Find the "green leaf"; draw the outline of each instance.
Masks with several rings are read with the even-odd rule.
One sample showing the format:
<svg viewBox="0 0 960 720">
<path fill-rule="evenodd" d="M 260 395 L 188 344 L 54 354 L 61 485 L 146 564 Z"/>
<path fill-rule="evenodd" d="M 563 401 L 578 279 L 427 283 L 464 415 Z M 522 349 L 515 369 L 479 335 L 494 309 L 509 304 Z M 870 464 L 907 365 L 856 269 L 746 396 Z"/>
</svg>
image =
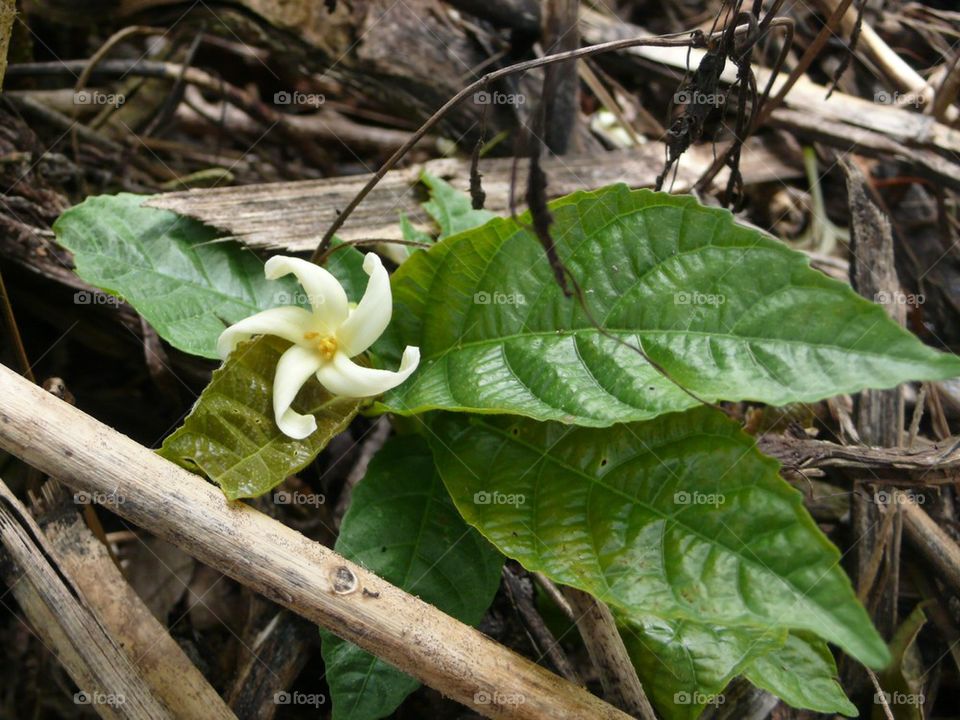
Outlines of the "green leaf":
<svg viewBox="0 0 960 720">
<path fill-rule="evenodd" d="M 95 196 L 66 211 L 52 226 L 60 244 L 74 253 L 77 275 L 87 282 L 127 301 L 150 323 L 159 335 L 181 351 L 216 359 L 216 340 L 225 327 L 262 310 L 279 305 L 306 304 L 295 302 L 303 293 L 292 276 L 269 282 L 264 277 L 262 260 L 237 242 L 216 240 L 216 231 L 192 219 L 167 211 L 142 206 L 145 196 L 123 193 L 113 196 Z M 351 299 L 358 300 L 366 285 L 361 254 L 351 247 L 333 254 L 327 267 L 343 283 Z"/>
<path fill-rule="evenodd" d="M 401 414 L 435 409 L 513 414 L 592 426 L 647 419 L 697 403 L 623 343 L 638 344 L 679 383 L 706 400 L 754 400 L 776 405 L 815 400 L 868 387 L 889 387 L 909 379 L 937 379 L 960 375 L 960 358 L 934 351 L 890 320 L 882 308 L 857 296 L 850 288 L 810 268 L 806 257 L 759 231 L 735 224 L 729 212 L 700 206 L 695 199 L 618 186 L 573 194 L 552 204 L 557 252 L 578 282 L 591 315 L 612 337 L 602 334 L 574 298 L 564 298 L 538 241 L 524 227 L 531 219 L 497 219 L 477 229 L 450 237 L 405 262 L 393 277 L 396 321 L 378 350 L 397 359 L 405 344 L 420 346 L 423 357 L 416 375 L 383 399 L 385 408 Z"/>
<path fill-rule="evenodd" d="M 803 507 L 801 495 L 778 476 L 778 462 L 761 454 L 739 426 L 714 409 L 700 408 L 649 422 L 594 429 L 534 422 L 520 418 L 442 414 L 433 425 L 432 447 L 440 474 L 462 515 L 508 556 L 560 583 L 591 592 L 628 619 L 655 617 L 737 627 L 808 630 L 838 645 L 867 666 L 883 667 L 890 656 L 840 566 L 840 556 Z"/>
<path fill-rule="evenodd" d="M 357 486 L 334 549 L 394 584 L 468 624 L 476 624 L 488 608 L 499 585 L 502 557 L 459 516 L 435 469 L 429 447 L 419 436 L 405 436 L 392 438 L 374 458 L 362 482 Z M 322 651 L 333 704 L 333 719 L 372 720 L 389 715 L 419 683 L 394 667 L 326 631 L 322 631 Z"/>
<path fill-rule="evenodd" d="M 744 674 L 751 683 L 772 693 L 793 707 L 807 709 L 822 713 L 838 713 L 851 717 L 858 716 L 858 710 L 847 697 L 837 679 L 837 668 L 833 657 L 827 646 L 820 640 L 808 633 L 796 632 L 790 634 L 782 648 L 764 655 L 753 661 Z"/>
<path fill-rule="evenodd" d="M 490 211 L 473 209 L 471 198 L 440 178 L 424 172 L 421 177 L 422 182 L 430 189 L 431 199 L 421 204 L 424 210 L 434 218 L 441 230 L 438 240 L 481 226 L 496 216 Z"/>
<path fill-rule="evenodd" d="M 897 720 L 923 720 L 925 697 L 923 691 L 924 683 L 928 676 L 928 669 L 916 644 L 917 637 L 927 621 L 924 607 L 937 601 L 927 600 L 917 604 L 909 615 L 896 630 L 889 644 L 893 661 L 878 677 L 884 698 L 879 697 L 879 693 L 874 693 L 871 716 L 872 720 L 884 720 L 887 716 L 883 703 L 884 699 Z"/>
<path fill-rule="evenodd" d="M 292 407 L 299 412 L 317 416 L 318 430 L 304 440 L 294 440 L 283 434 L 276 425 L 272 407 L 272 388 L 277 362 L 290 343 L 272 336 L 262 336 L 238 347 L 216 372 L 181 427 L 167 437 L 159 451 L 162 456 L 195 472 L 201 472 L 219 485 L 230 500 L 262 495 L 308 465 L 334 436 L 346 428 L 364 401 L 331 395 L 313 377 L 301 390 Z"/>
<path fill-rule="evenodd" d="M 687 620 L 669 621 L 655 617 L 620 625 L 620 632 L 638 675 L 659 716 L 665 720 L 695 720 L 708 704 L 722 705 L 725 701 L 723 690 L 752 660 L 782 647 L 787 637 L 786 630 L 763 630 L 754 628 L 714 626 Z"/>
<path fill-rule="evenodd" d="M 406 214 L 401 213 L 400 220 L 401 231 L 403 239 L 407 241 L 423 243 L 428 245 L 434 243 L 434 238 L 427 233 L 413 226 Z M 413 251 L 419 248 L 407 247 L 406 250 Z"/>
</svg>

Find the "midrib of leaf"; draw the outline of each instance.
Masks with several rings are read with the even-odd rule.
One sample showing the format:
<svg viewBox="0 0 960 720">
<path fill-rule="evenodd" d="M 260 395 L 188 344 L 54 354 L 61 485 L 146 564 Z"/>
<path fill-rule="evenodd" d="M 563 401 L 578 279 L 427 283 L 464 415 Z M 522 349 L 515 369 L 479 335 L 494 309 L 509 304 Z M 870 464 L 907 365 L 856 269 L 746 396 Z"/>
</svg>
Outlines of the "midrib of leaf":
<svg viewBox="0 0 960 720">
<path fill-rule="evenodd" d="M 778 575 L 757 559 L 749 560 L 741 552 L 746 551 L 753 555 L 752 550 L 745 543 L 742 550 L 738 551 L 716 539 L 705 536 L 679 520 L 675 516 L 665 515 L 643 500 L 615 488 L 598 478 L 592 477 L 581 470 L 559 460 L 548 451 L 544 453 L 537 447 L 478 419 L 476 422 L 503 439 L 501 450 L 509 443 L 514 443 L 540 455 L 541 467 L 546 464 L 545 460 L 578 476 L 587 481 L 588 493 L 587 499 L 589 505 L 589 494 L 593 488 L 599 486 L 633 504 L 644 508 L 656 517 L 667 522 L 674 520 L 674 524 L 709 545 L 719 547 L 733 554 L 743 562 L 761 570 L 764 575 L 773 578 L 801 596 L 794 602 L 814 606 L 821 610 L 820 606 L 810 602 L 807 596 L 811 589 L 802 590 L 785 578 Z M 651 447 L 649 443 L 645 443 L 645 449 L 650 450 L 670 447 L 671 445 L 682 444 L 690 438 L 677 438 Z M 739 491 L 752 489 L 754 485 L 742 485 L 733 487 L 723 486 L 723 495 L 734 494 Z M 730 438 L 712 434 L 704 433 L 702 437 L 710 437 L 729 445 Z M 609 593 L 611 589 L 605 572 L 598 563 L 601 575 Z M 670 615 L 666 619 L 682 618 L 696 621 L 698 618 L 681 615 Z M 738 589 L 738 593 L 745 607 L 749 607 L 747 597 Z M 758 621 L 746 625 L 764 628 L 769 626 Z M 537 476 L 537 488 L 542 477 L 542 469 Z M 662 567 L 667 568 L 666 560 L 661 555 Z M 615 598 L 600 598 L 606 600 L 616 602 Z M 657 498 L 664 486 L 657 489 Z M 666 544 L 661 542 L 661 554 Z M 673 591 L 673 585 L 667 581 L 668 586 Z M 599 558 L 599 553 L 594 552 L 594 556 Z M 591 532 L 591 543 L 595 540 Z M 617 467 L 622 467 L 625 463 L 620 463 Z M 756 615 L 755 611 L 751 609 L 751 613 Z"/>
<path fill-rule="evenodd" d="M 842 346 L 777 338 L 767 338 L 698 331 L 653 329 L 644 330 L 616 328 L 610 329 L 604 328 L 605 333 L 639 337 L 647 335 L 671 335 L 690 336 L 760 345 L 767 344 L 789 346 L 796 345 L 801 347 L 837 351 L 885 359 L 890 356 L 865 350 L 849 349 Z M 535 331 L 499 336 L 492 338 L 457 343 L 456 347 L 451 347 L 436 355 L 428 355 L 422 359 L 429 361 L 443 360 L 449 355 L 467 348 L 497 346 L 507 341 L 530 338 L 555 337 L 567 338 L 585 334 L 602 337 L 604 333 L 595 328 L 589 327 L 563 331 Z M 908 361 L 912 358 L 902 358 Z"/>
</svg>

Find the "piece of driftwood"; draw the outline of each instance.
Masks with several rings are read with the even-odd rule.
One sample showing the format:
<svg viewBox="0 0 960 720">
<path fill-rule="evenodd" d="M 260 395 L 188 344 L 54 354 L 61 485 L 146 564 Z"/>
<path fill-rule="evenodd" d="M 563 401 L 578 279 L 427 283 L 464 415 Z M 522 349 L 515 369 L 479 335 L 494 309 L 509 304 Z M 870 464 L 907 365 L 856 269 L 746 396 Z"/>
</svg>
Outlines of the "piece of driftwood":
<svg viewBox="0 0 960 720">
<path fill-rule="evenodd" d="M 103 545 L 86 526 L 62 489 L 49 482 L 43 490 L 45 512 L 39 517 L 40 526 L 57 554 L 59 566 L 73 581 L 110 635 L 135 665 L 155 696 L 161 699 L 176 718 L 203 717 L 212 720 L 227 720 L 236 718 L 221 698 L 126 581 Z"/>
<path fill-rule="evenodd" d="M 101 497 L 109 509 L 190 553 L 204 563 L 390 663 L 446 695 L 489 717 L 527 719 L 627 719 L 624 713 L 400 589 L 244 503 L 228 501 L 219 489 L 164 459 L 125 436 L 50 395 L 7 368 L 0 365 L 0 447 L 77 490 Z"/>
<path fill-rule="evenodd" d="M 641 720 L 656 720 L 656 715 L 648 699 L 624 644 L 611 611 L 604 603 L 591 595 L 576 588 L 564 587 L 562 591 L 573 611 L 576 625 L 591 658 L 598 671 L 605 696 L 613 704 Z"/>
<path fill-rule="evenodd" d="M 369 179 L 369 174 L 316 180 L 276 183 L 165 193 L 151 197 L 145 204 L 193 217 L 252 247 L 299 253 L 313 251 L 320 237 L 340 211 Z M 469 186 L 469 161 L 456 159 L 438 159 L 389 172 L 352 215 L 338 235 L 345 240 L 371 238 L 400 239 L 399 217 L 402 212 L 421 228 L 429 224 L 414 187 L 423 171 L 443 178 L 465 193 Z M 635 149 L 608 153 L 545 158 L 542 164 L 548 178 L 547 192 L 553 198 L 622 181 L 633 187 L 652 187 L 663 165 L 664 145 L 652 142 Z M 746 184 L 784 180 L 802 175 L 802 167 L 760 142 L 750 142 L 744 151 L 741 168 Z M 499 214 L 508 214 L 512 159 L 488 159 L 480 162 L 487 209 Z M 683 158 L 673 190 L 686 192 L 713 160 L 713 149 L 704 146 L 694 148 Z M 522 198 L 526 175 L 526 163 L 517 168 L 517 194 Z M 725 182 L 725 174 L 721 174 L 717 182 Z"/>
<path fill-rule="evenodd" d="M 87 604 L 84 596 L 65 569 L 57 565 L 57 555 L 25 508 L 5 484 L 0 481 L 0 541 L 5 559 L 3 570 L 5 581 L 36 634 L 60 662 L 80 689 L 74 696 L 74 703 L 91 705 L 102 718 L 166 719 L 174 717 L 151 692 L 150 688 L 123 651 Z"/>
</svg>

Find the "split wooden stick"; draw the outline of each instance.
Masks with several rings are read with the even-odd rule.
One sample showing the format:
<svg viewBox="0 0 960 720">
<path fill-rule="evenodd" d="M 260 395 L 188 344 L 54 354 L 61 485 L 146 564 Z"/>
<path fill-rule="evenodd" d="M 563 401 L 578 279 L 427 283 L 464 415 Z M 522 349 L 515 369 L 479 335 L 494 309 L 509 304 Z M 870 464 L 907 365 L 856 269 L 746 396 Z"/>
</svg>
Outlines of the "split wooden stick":
<svg viewBox="0 0 960 720">
<path fill-rule="evenodd" d="M 352 642 L 487 717 L 526 719 L 566 719 L 627 720 L 629 716 L 442 612 L 243 503 L 228 502 L 220 490 L 37 387 L 0 364 L 0 447 L 78 491 L 85 491 L 124 518 L 152 532 L 259 593 Z"/>
</svg>

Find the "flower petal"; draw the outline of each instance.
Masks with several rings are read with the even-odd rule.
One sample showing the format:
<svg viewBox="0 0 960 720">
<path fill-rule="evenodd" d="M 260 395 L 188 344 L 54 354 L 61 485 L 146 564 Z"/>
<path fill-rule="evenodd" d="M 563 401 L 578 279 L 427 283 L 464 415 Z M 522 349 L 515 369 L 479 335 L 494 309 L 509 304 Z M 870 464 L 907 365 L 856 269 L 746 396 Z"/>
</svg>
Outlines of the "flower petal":
<svg viewBox="0 0 960 720">
<path fill-rule="evenodd" d="M 313 314 L 302 308 L 290 306 L 269 309 L 246 318 L 226 328 L 218 338 L 217 347 L 218 353 L 224 360 L 237 345 L 255 335 L 264 334 L 274 335 L 295 343 L 302 343 L 306 332 L 310 331 L 314 322 Z"/>
<path fill-rule="evenodd" d="M 363 268 L 370 278 L 365 292 L 360 302 L 337 331 L 337 339 L 343 352 L 349 357 L 353 357 L 365 351 L 380 337 L 389 323 L 392 315 L 392 298 L 389 276 L 380 259 L 375 253 L 368 253 L 364 259 Z"/>
<path fill-rule="evenodd" d="M 269 279 L 274 280 L 291 273 L 295 275 L 307 294 L 312 308 L 317 316 L 327 327 L 328 331 L 333 332 L 347 317 L 349 312 L 347 296 L 340 282 L 327 270 L 315 264 L 300 258 L 284 256 L 273 256 L 265 263 L 265 276 Z"/>
<path fill-rule="evenodd" d="M 317 372 L 317 378 L 326 389 L 336 395 L 359 398 L 378 395 L 401 384 L 410 376 L 419 364 L 420 356 L 419 348 L 407 346 L 403 354 L 400 367 L 397 372 L 362 367 L 352 362 L 346 354 L 338 351 L 332 361 L 323 365 Z"/>
<path fill-rule="evenodd" d="M 291 405 L 300 389 L 323 363 L 319 355 L 314 351 L 295 345 L 284 352 L 277 364 L 273 388 L 273 406 L 276 424 L 284 434 L 294 439 L 303 439 L 312 434 L 317 428 L 317 422 L 314 416 L 300 414 L 291 409 Z"/>
</svg>

